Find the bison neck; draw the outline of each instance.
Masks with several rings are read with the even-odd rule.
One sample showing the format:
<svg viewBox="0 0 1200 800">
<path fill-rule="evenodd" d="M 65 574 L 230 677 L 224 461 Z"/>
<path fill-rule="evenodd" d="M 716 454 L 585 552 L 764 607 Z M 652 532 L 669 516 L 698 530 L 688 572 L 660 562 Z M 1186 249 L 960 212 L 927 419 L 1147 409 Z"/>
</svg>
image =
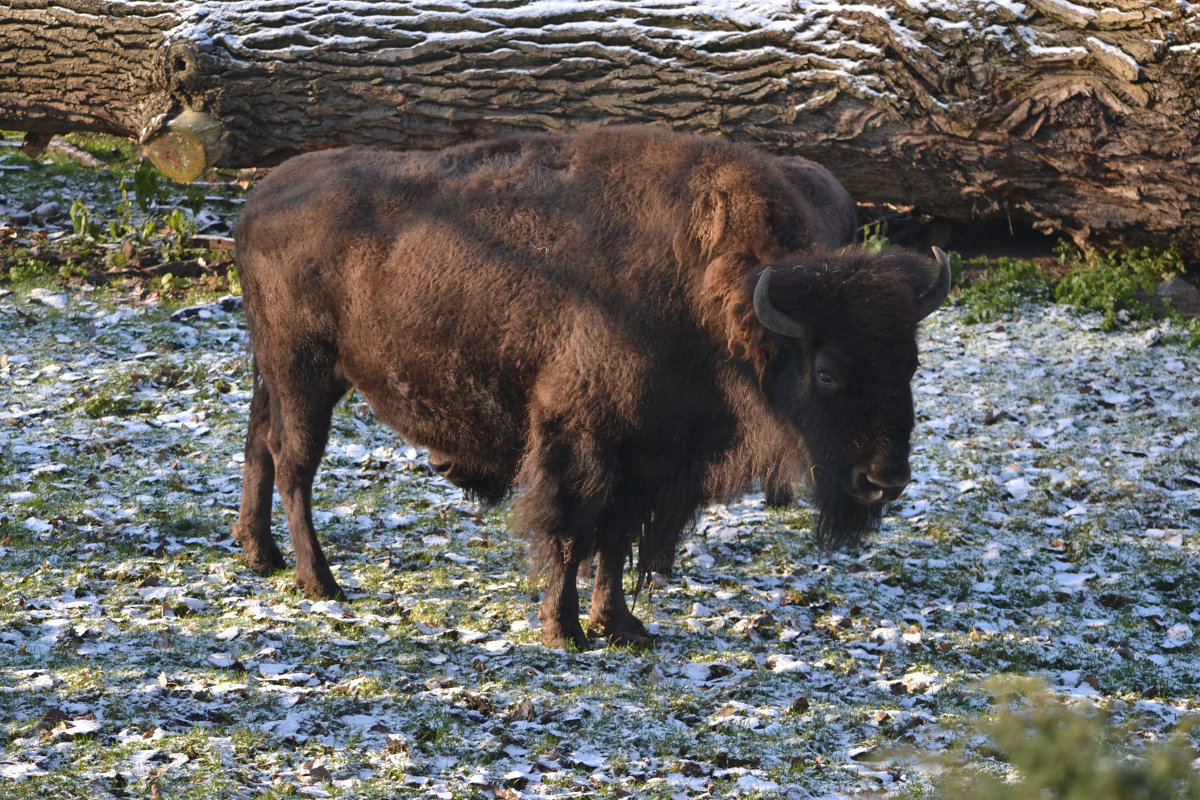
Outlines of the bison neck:
<svg viewBox="0 0 1200 800">
<path fill-rule="evenodd" d="M 712 454 L 705 473 L 705 502 L 725 502 L 736 498 L 753 488 L 756 481 L 768 475 L 777 477 L 789 484 L 800 480 L 807 472 L 809 457 L 803 446 L 798 432 L 791 426 L 781 421 L 769 406 L 758 385 L 742 373 L 730 382 L 726 397 L 733 411 L 730 420 L 733 429 L 727 447 Z"/>
</svg>

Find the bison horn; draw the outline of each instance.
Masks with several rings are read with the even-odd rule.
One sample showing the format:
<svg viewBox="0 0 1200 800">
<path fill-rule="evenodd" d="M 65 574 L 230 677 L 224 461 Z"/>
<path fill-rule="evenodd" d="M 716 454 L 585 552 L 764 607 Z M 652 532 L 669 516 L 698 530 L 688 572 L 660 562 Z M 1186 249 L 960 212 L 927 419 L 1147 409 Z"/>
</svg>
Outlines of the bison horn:
<svg viewBox="0 0 1200 800">
<path fill-rule="evenodd" d="M 753 307 L 757 318 L 764 328 L 782 336 L 799 339 L 808 337 L 809 333 L 807 326 L 799 321 L 784 314 L 773 306 L 769 298 L 769 282 L 772 268 L 768 267 L 761 274 L 756 284 L 753 297 Z"/>
<path fill-rule="evenodd" d="M 949 260 L 945 252 L 936 246 L 932 248 L 938 267 L 937 273 L 932 283 L 920 296 L 917 301 L 918 319 L 924 319 L 934 312 L 947 298 L 952 282 L 952 273 Z"/>
</svg>

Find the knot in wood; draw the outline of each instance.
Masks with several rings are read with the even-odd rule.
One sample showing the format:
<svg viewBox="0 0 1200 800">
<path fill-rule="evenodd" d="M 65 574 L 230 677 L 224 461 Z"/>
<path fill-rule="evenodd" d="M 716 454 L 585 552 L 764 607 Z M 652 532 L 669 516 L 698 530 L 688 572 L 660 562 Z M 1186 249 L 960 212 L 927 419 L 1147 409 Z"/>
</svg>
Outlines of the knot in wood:
<svg viewBox="0 0 1200 800">
<path fill-rule="evenodd" d="M 163 57 L 161 66 L 162 82 L 170 94 L 177 97 L 181 94 L 189 94 L 202 88 L 205 73 L 199 48 L 192 40 L 179 40 L 172 43 L 167 49 Z"/>
</svg>

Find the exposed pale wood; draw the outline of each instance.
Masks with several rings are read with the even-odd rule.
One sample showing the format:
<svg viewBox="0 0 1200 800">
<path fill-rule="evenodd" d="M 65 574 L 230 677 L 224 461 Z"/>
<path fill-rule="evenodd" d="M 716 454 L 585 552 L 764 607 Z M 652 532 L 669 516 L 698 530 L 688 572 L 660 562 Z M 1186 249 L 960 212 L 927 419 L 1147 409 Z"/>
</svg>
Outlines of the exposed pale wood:
<svg viewBox="0 0 1200 800">
<path fill-rule="evenodd" d="M 220 121 L 205 113 L 187 109 L 170 121 L 165 128 L 150 137 L 144 144 L 144 153 L 164 174 L 174 180 L 185 183 L 193 181 L 218 162 L 229 148 Z"/>
<path fill-rule="evenodd" d="M 337 3 L 330 0 L 266 0 L 262 2 L 133 2 L 0 0 L 0 127 L 50 133 L 76 129 L 105 130 L 151 140 L 183 109 L 202 111 L 221 121 L 229 143 L 228 165 L 269 164 L 302 150 L 348 143 L 431 148 L 473 137 L 522 130 L 561 130 L 617 122 L 640 122 L 714 132 L 812 158 L 828 166 L 861 201 L 901 203 L 950 220 L 1007 219 L 1084 239 L 1173 242 L 1194 259 L 1200 254 L 1200 91 L 1200 6 L 1165 0 L 1038 0 L 992 3 L 943 0 L 790 3 L 769 0 L 515 3 L 502 0 L 467 0 Z"/>
</svg>

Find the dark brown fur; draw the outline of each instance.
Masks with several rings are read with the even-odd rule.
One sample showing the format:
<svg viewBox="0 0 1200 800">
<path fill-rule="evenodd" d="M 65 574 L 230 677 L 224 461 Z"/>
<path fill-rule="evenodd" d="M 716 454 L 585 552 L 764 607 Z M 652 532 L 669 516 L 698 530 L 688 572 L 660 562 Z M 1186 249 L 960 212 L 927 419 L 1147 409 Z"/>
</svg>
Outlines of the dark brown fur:
<svg viewBox="0 0 1200 800">
<path fill-rule="evenodd" d="M 829 171 L 816 163 L 800 157 L 779 157 L 778 163 L 787 179 L 811 208 L 809 225 L 814 244 L 829 249 L 838 249 L 853 243 L 857 233 L 857 209 L 853 198 Z"/>
<path fill-rule="evenodd" d="M 283 564 L 269 530 L 272 482 L 280 489 L 294 544 L 297 582 L 310 597 L 339 594 L 311 523 L 311 488 L 336 402 L 353 386 L 370 402 L 380 419 L 410 441 L 427 447 L 446 478 L 490 501 L 517 488 L 512 527 L 533 536 L 548 585 L 540 614 L 547 644 L 585 643 L 574 576 L 581 562 L 598 557 L 589 623 L 594 632 L 618 641 L 645 642 L 648 634 L 626 605 L 621 580 L 625 559 L 638 542 L 640 572 L 670 571 L 678 538 L 705 502 L 738 494 L 758 477 L 773 471 L 811 479 L 827 541 L 852 541 L 871 528 L 906 470 L 913 409 L 909 392 L 921 295 L 932 279 L 928 260 L 906 253 L 805 253 L 829 241 L 816 232 L 827 209 L 812 206 L 778 160 L 719 140 L 634 129 L 605 129 L 572 137 L 528 136 L 411 155 L 352 148 L 300 156 L 281 165 L 251 193 L 236 229 L 239 265 L 257 373 L 250 415 L 242 505 L 235 531 L 251 566 L 264 571 Z M 798 340 L 767 331 L 755 316 L 752 298 L 758 275 L 772 263 L 771 305 L 806 322 L 811 335 Z M 833 361 L 840 372 L 837 394 L 815 388 L 816 373 Z M 862 499 L 881 474 L 886 496 Z"/>
</svg>

